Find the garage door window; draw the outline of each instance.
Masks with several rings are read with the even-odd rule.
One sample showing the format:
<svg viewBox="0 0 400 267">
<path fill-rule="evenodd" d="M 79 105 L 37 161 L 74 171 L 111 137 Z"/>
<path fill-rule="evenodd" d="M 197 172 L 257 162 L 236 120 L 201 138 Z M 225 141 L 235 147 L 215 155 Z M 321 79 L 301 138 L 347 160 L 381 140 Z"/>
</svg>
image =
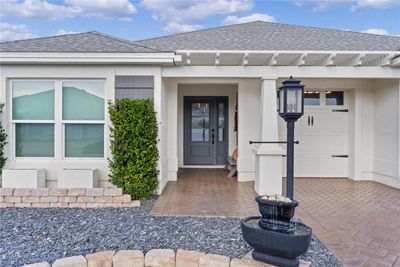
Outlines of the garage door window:
<svg viewBox="0 0 400 267">
<path fill-rule="evenodd" d="M 316 105 L 316 106 L 320 105 L 320 93 L 317 91 L 305 91 L 304 94 L 304 105 Z"/>
<path fill-rule="evenodd" d="M 326 100 L 326 105 L 344 105 L 344 92 L 342 91 L 327 91 L 325 92 Z"/>
</svg>

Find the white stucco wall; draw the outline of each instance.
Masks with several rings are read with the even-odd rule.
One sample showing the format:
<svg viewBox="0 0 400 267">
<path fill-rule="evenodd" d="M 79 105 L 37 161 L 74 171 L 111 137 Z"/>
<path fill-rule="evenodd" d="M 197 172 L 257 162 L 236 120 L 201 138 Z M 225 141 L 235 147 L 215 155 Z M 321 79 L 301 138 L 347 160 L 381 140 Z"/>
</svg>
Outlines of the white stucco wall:
<svg viewBox="0 0 400 267">
<path fill-rule="evenodd" d="M 177 179 L 177 173 L 178 167 L 183 167 L 183 96 L 229 96 L 229 152 L 230 154 L 238 143 L 239 152 L 238 167 L 238 181 L 254 180 L 254 155 L 248 142 L 251 140 L 257 140 L 259 132 L 259 108 L 261 83 L 259 79 L 190 78 L 171 78 L 165 79 L 165 83 L 167 95 L 165 99 L 167 107 L 168 121 L 167 151 L 168 179 L 172 181 Z M 237 94 L 238 96 L 238 140 L 236 140 L 236 134 L 233 130 L 234 112 Z"/>
<path fill-rule="evenodd" d="M 184 96 L 228 96 L 228 124 L 229 142 L 229 146 L 228 153 L 231 154 L 233 150 L 236 146 L 236 132 L 234 132 L 234 125 L 233 125 L 236 100 L 237 88 L 237 84 L 179 84 L 178 87 L 178 141 L 178 166 L 183 168 L 184 164 L 184 128 L 183 124 L 184 120 Z"/>
<path fill-rule="evenodd" d="M 400 189 L 400 169 L 399 159 L 400 147 L 399 138 L 400 116 L 399 102 L 400 94 L 400 80 L 388 79 L 375 80 L 373 93 L 374 99 L 373 103 L 374 107 L 374 128 L 373 132 L 374 136 L 373 147 L 373 177 L 375 181 L 389 185 Z"/>
<path fill-rule="evenodd" d="M 104 134 L 105 132 L 105 144 L 106 152 L 104 158 L 100 159 L 74 159 L 70 158 L 66 159 L 63 156 L 63 145 L 61 124 L 56 121 L 55 134 L 55 157 L 51 159 L 31 158 L 15 158 L 10 147 L 14 145 L 14 137 L 11 133 L 11 118 L 9 106 L 10 96 L 8 81 L 12 79 L 55 79 L 59 80 L 66 79 L 104 79 L 105 83 L 105 100 L 114 100 L 115 91 L 114 80 L 115 75 L 153 75 L 155 83 L 155 109 L 160 120 L 161 108 L 161 75 L 161 67 L 129 66 L 90 66 L 78 65 L 74 66 L 64 65 L 54 65 L 50 66 L 42 65 L 20 65 L 16 66 L 8 65 L 2 65 L 0 71 L 0 102 L 6 102 L 6 109 L 3 115 L 3 124 L 9 137 L 5 152 L 8 159 L 5 168 L 46 168 L 46 187 L 56 187 L 58 174 L 59 170 L 66 168 L 98 168 L 100 176 L 100 186 L 105 187 L 110 185 L 108 181 L 108 164 L 107 159 L 110 155 L 109 129 L 110 123 L 108 113 L 106 111 Z M 60 108 L 60 99 L 56 99 L 56 108 Z M 161 144 L 160 142 L 161 153 L 163 153 Z"/>
</svg>

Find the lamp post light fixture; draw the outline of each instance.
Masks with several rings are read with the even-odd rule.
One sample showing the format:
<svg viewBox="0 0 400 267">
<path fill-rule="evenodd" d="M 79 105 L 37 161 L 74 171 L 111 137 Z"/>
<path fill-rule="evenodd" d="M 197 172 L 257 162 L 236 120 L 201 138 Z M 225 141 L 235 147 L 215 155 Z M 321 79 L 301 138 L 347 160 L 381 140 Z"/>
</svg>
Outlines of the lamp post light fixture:
<svg viewBox="0 0 400 267">
<path fill-rule="evenodd" d="M 299 261 L 298 257 L 307 251 L 311 243 L 312 229 L 308 226 L 300 222 L 292 221 L 295 211 L 299 203 L 293 198 L 294 152 L 294 144 L 299 142 L 294 142 L 294 123 L 303 115 L 304 109 L 304 85 L 301 85 L 299 80 L 291 78 L 283 82 L 279 89 L 278 108 L 279 115 L 287 122 L 287 141 L 249 141 L 250 144 L 262 143 L 265 144 L 274 144 L 287 143 L 287 172 L 286 197 L 279 195 L 271 195 L 257 196 L 256 198 L 261 216 L 253 216 L 245 218 L 241 222 L 242 233 L 245 241 L 253 248 L 252 257 L 256 260 L 282 267 L 299 267 Z"/>
<path fill-rule="evenodd" d="M 293 179 L 294 175 L 294 125 L 297 120 L 303 115 L 304 111 L 304 85 L 299 84 L 301 81 L 293 79 L 291 75 L 291 78 L 281 83 L 283 84 L 279 89 L 279 107 L 278 111 L 280 116 L 287 122 L 287 155 L 286 190 L 286 196 L 293 200 L 294 190 L 294 183 Z"/>
</svg>

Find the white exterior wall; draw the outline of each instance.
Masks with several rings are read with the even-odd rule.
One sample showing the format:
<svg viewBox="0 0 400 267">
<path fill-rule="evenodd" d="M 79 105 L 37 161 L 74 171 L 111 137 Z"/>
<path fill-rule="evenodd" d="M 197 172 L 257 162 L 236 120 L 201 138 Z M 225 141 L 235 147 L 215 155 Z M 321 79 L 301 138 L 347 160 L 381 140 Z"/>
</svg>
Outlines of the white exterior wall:
<svg viewBox="0 0 400 267">
<path fill-rule="evenodd" d="M 249 144 L 249 140 L 259 140 L 260 122 L 261 77 L 269 73 L 275 77 L 288 77 L 291 73 L 310 89 L 344 89 L 349 91 L 350 126 L 349 137 L 349 178 L 356 180 L 373 180 L 400 188 L 400 172 L 399 115 L 400 81 L 393 78 L 400 73 L 397 68 L 352 67 L 206 67 L 108 66 L 60 65 L 2 65 L 0 71 L 0 102 L 9 102 L 8 80 L 13 78 L 28 79 L 105 79 L 106 100 L 114 100 L 114 75 L 154 75 L 155 108 L 160 125 L 159 135 L 160 141 L 159 145 L 160 157 L 159 165 L 160 193 L 168 181 L 176 180 L 178 168 L 183 166 L 183 95 L 229 95 L 229 127 L 230 137 L 229 154 L 237 144 L 239 149 L 238 170 L 238 181 L 255 180 L 255 157 L 252 150 L 254 146 Z M 14 158 L 10 148 L 14 143 L 12 139 L 9 104 L 7 104 L 3 116 L 3 124 L 9 136 L 9 142 L 5 152 L 8 158 L 6 168 L 45 168 L 47 172 L 46 187 L 56 187 L 58 171 L 64 168 L 99 168 L 100 186 L 108 186 L 108 163 L 106 158 L 110 156 L 109 145 L 109 118 L 106 112 L 105 141 L 106 153 L 104 159 L 63 159 L 61 128 L 57 124 L 55 144 L 56 157 L 52 159 L 31 158 L 27 159 Z M 236 94 L 238 98 L 238 140 L 235 140 L 236 134 L 233 130 L 233 117 Z M 199 84 L 198 89 L 178 90 L 178 84 Z M 203 84 L 220 84 L 214 90 Z M 392 79 L 367 79 L 368 76 L 376 78 L 380 76 Z M 61 104 L 59 98 L 56 103 L 56 109 Z M 276 83 L 278 87 L 283 79 L 279 79 Z M 312 74 L 320 77 L 313 78 Z"/>
<path fill-rule="evenodd" d="M 184 96 L 228 96 L 228 122 L 229 144 L 228 153 L 231 154 L 236 146 L 236 133 L 233 126 L 234 116 L 236 101 L 237 88 L 237 84 L 179 84 L 178 87 L 178 152 L 178 166 L 183 168 L 184 164 L 184 120 Z"/>
<path fill-rule="evenodd" d="M 167 108 L 168 119 L 167 152 L 168 180 L 173 181 L 177 179 L 177 175 L 178 167 L 183 167 L 183 96 L 229 96 L 229 153 L 231 153 L 238 143 L 239 158 L 238 159 L 238 181 L 254 180 L 254 155 L 248 142 L 251 140 L 257 140 L 259 133 L 259 119 L 260 91 L 261 81 L 258 79 L 238 79 L 194 78 L 174 78 L 170 79 L 164 79 L 167 95 L 165 99 Z M 233 131 L 234 111 L 236 103 L 236 95 L 238 95 L 238 140 L 236 140 L 236 132 Z"/>
<path fill-rule="evenodd" d="M 400 188 L 400 156 L 399 158 L 400 151 L 399 132 L 400 122 L 399 124 L 400 116 L 399 102 L 400 94 L 400 80 L 390 79 L 392 80 L 376 80 L 374 86 L 374 99 L 373 103 L 374 107 L 374 127 L 373 131 L 374 135 L 373 150 L 373 177 L 375 181 L 389 185 L 393 187 Z"/>
<path fill-rule="evenodd" d="M 51 159 L 37 158 L 15 158 L 11 149 L 14 144 L 14 136 L 11 131 L 10 91 L 8 81 L 12 79 L 55 79 L 59 80 L 66 79 L 103 79 L 105 82 L 105 99 L 114 101 L 115 92 L 114 75 L 154 75 L 155 109 L 160 120 L 161 108 L 161 67 L 129 66 L 82 66 L 54 65 L 50 66 L 42 65 L 20 65 L 16 66 L 8 65 L 2 65 L 0 71 L 1 75 L 0 80 L 0 102 L 6 103 L 6 108 L 3 114 L 3 124 L 8 135 L 8 140 L 9 144 L 6 147 L 5 153 L 8 159 L 5 168 L 21 168 L 25 169 L 32 168 L 42 168 L 46 169 L 46 187 L 56 187 L 58 174 L 59 170 L 66 168 L 76 169 L 99 168 L 99 185 L 102 187 L 110 186 L 108 179 L 108 166 L 107 157 L 110 157 L 109 128 L 110 124 L 108 113 L 106 111 L 104 132 L 105 136 L 104 144 L 106 152 L 104 158 L 98 159 L 83 159 L 63 158 L 63 145 L 62 130 L 59 123 L 60 118 L 56 118 L 55 137 L 55 157 Z M 55 104 L 56 109 L 61 107 L 61 99 L 57 98 Z M 160 144 L 161 154 L 164 153 Z M 162 163 L 159 169 L 163 170 Z M 107 104 L 105 108 L 107 111 Z"/>
</svg>

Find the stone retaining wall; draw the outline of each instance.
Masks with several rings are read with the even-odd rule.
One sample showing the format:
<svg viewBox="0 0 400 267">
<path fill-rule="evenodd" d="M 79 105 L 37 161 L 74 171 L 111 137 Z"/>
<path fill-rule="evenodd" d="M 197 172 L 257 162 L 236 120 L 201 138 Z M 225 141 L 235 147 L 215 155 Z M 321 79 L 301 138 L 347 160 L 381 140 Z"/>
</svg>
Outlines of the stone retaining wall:
<svg viewBox="0 0 400 267">
<path fill-rule="evenodd" d="M 176 254 L 172 249 L 153 249 L 145 254 L 139 250 L 122 250 L 117 252 L 113 251 L 107 251 L 90 254 L 83 256 L 82 255 L 58 259 L 51 265 L 47 262 L 43 262 L 34 264 L 24 265 L 24 267 L 101 267 L 105 266 L 112 267 L 169 267 L 268 267 L 273 265 L 266 264 L 249 259 L 231 259 L 228 257 L 215 254 L 207 254 L 195 251 L 188 251 L 179 249 Z"/>
<path fill-rule="evenodd" d="M 121 188 L 91 188 L 87 189 L 83 188 L 69 188 L 71 189 L 62 188 L 0 188 L 0 208 L 8 208 L 12 207 L 21 208 L 52 208 L 56 207 L 61 208 L 89 208 L 112 207 L 136 207 L 140 206 L 140 202 L 136 200 L 131 200 L 131 196 L 123 193 Z"/>
</svg>

